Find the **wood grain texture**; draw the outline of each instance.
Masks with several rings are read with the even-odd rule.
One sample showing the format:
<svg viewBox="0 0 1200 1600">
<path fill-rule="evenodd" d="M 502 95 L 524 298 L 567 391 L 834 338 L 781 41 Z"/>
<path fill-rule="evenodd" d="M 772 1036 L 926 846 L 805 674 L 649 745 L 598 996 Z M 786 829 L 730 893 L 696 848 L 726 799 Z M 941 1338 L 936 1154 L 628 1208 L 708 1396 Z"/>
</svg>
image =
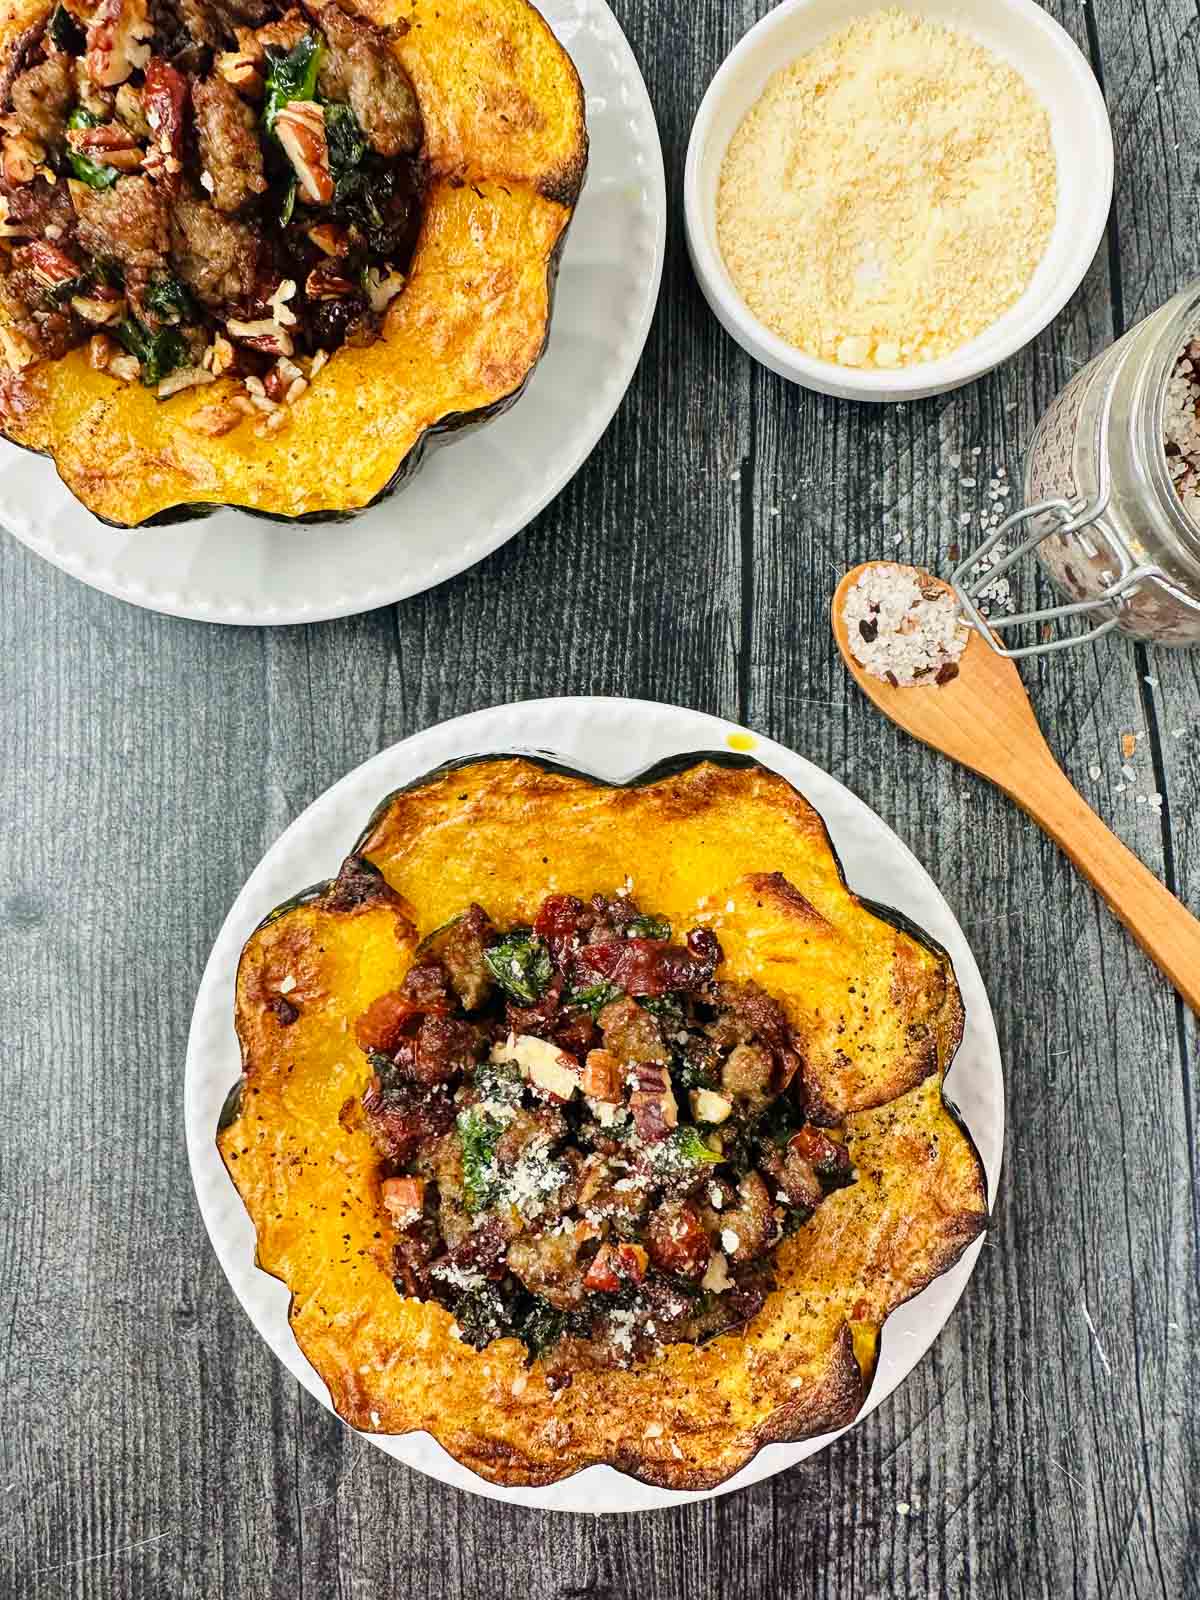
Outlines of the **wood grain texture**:
<svg viewBox="0 0 1200 1600">
<path fill-rule="evenodd" d="M 988 785 L 920 748 L 866 707 L 838 661 L 824 616 L 839 573 L 882 552 L 944 567 L 981 495 L 960 480 L 1018 474 L 1036 419 L 1067 375 L 1200 269 L 1196 215 L 1200 50 L 1195 0 L 1054 0 L 1050 6 L 1103 73 L 1119 152 L 1117 224 L 1078 297 L 1033 347 L 966 392 L 880 412 L 802 394 L 750 364 L 710 318 L 688 271 L 676 197 L 663 295 L 646 357 L 617 419 L 571 487 L 523 535 L 468 575 L 392 610 L 303 630 L 221 630 L 150 616 L 85 590 L 6 539 L 0 542 L 0 852 L 0 1391 L 0 1596 L 23 1600 L 374 1600 L 683 1599 L 1197 1596 L 1200 1422 L 1191 1367 L 1199 1332 L 1196 1023 L 1050 843 Z M 596 690 L 670 700 L 745 719 L 849 781 L 934 869 L 972 940 L 995 1002 L 1008 1071 L 1010 1138 L 995 1227 L 958 1314 L 903 1389 L 852 1435 L 802 1467 L 738 1496 L 657 1515 L 600 1522 L 515 1512 L 392 1466 L 299 1391 L 252 1332 L 210 1253 L 192 1200 L 180 1125 L 181 1072 L 190 1006 L 210 943 L 242 880 L 282 827 L 346 768 L 429 722 L 499 701 Z M 1119 836 L 1195 910 L 1200 902 L 1200 658 L 1107 641 L 1074 657 L 1027 666 L 1024 676 L 1057 758 Z M 769 0 L 615 0 L 651 89 L 677 198 L 689 124 L 716 63 Z M 1121 776 L 1124 732 L 1139 735 L 1132 782 Z M 1163 815 L 1136 795 L 1164 794 Z"/>
</svg>

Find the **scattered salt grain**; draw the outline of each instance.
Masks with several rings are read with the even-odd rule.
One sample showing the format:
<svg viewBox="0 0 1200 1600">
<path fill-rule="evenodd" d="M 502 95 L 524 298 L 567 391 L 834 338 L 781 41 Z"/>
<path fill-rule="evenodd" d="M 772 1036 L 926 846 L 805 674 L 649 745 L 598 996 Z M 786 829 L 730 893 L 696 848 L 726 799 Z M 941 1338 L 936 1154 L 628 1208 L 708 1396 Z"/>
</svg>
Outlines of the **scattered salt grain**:
<svg viewBox="0 0 1200 1600">
<path fill-rule="evenodd" d="M 966 625 L 961 622 L 953 593 L 912 567 L 877 562 L 867 567 L 845 598 L 844 619 L 853 656 L 869 673 L 897 687 L 948 682 L 959 673 L 957 664 L 966 647 L 969 634 Z"/>
<path fill-rule="evenodd" d="M 1093 780 L 1097 780 L 1101 777 L 1102 771 L 1101 767 L 1097 764 L 1092 764 L 1089 768 L 1089 775 Z"/>
</svg>

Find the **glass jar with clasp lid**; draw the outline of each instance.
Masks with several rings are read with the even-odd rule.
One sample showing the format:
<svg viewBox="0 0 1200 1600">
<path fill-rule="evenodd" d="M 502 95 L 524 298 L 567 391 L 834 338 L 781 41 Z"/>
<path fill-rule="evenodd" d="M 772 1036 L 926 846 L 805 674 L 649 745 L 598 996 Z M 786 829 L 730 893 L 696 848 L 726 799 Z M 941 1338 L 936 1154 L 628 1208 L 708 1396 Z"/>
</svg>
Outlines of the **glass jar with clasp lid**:
<svg viewBox="0 0 1200 1600">
<path fill-rule="evenodd" d="M 1007 518 L 984 544 L 963 561 L 951 578 L 966 617 L 1001 654 L 1020 657 L 1066 648 L 1116 629 L 1134 638 L 1162 645 L 1200 645 L 1200 523 L 1186 510 L 1176 486 L 1167 449 L 1166 417 L 1176 370 L 1200 328 L 1200 280 L 1132 329 L 1078 373 L 1056 398 L 1037 428 L 1026 462 L 1025 507 Z M 1067 603 L 1014 616 L 982 617 L 979 593 L 1033 550 Z M 1047 638 L 1044 626 L 1038 643 L 1021 648 L 1004 643 L 1007 631 L 1023 624 L 1046 624 L 1074 616 L 1086 619 L 1086 630 Z M 1009 550 L 1007 540 L 1020 530 L 1021 544 Z"/>
</svg>

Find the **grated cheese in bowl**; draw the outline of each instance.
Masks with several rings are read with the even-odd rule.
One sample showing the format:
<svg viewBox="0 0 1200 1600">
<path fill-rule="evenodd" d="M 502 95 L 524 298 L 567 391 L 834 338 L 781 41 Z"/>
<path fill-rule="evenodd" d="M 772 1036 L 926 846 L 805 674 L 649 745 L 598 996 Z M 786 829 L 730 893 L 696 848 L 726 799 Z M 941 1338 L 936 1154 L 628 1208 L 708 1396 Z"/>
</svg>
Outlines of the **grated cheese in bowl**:
<svg viewBox="0 0 1200 1600">
<path fill-rule="evenodd" d="M 989 328 L 1022 297 L 1049 245 L 1058 214 L 1058 173 L 1048 113 L 1019 72 L 969 35 L 894 6 L 863 15 L 773 76 L 729 143 L 717 194 L 717 242 L 731 279 L 750 310 L 769 330 L 808 356 L 854 369 L 900 369 L 946 357 Z"/>
<path fill-rule="evenodd" d="M 843 614 L 852 655 L 865 670 L 894 687 L 944 685 L 959 675 L 958 663 L 969 641 L 969 628 L 961 619 L 954 592 L 915 568 L 892 563 L 876 563 L 867 567 L 846 595 Z"/>
</svg>

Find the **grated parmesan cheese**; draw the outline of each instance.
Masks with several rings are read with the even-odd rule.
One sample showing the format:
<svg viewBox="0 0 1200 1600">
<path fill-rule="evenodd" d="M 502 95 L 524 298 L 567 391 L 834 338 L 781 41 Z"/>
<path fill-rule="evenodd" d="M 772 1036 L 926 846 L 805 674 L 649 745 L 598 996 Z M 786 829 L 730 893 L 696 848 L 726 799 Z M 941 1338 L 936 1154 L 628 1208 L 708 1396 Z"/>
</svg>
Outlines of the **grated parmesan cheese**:
<svg viewBox="0 0 1200 1600">
<path fill-rule="evenodd" d="M 892 7 L 864 16 L 774 76 L 733 137 L 723 163 L 717 203 L 718 241 L 733 282 L 753 313 L 773 332 L 809 356 L 855 368 L 900 368 L 948 355 L 988 328 L 1024 294 L 1049 243 L 1057 213 L 1057 169 L 1048 114 L 1020 74 L 967 35 Z"/>
</svg>

